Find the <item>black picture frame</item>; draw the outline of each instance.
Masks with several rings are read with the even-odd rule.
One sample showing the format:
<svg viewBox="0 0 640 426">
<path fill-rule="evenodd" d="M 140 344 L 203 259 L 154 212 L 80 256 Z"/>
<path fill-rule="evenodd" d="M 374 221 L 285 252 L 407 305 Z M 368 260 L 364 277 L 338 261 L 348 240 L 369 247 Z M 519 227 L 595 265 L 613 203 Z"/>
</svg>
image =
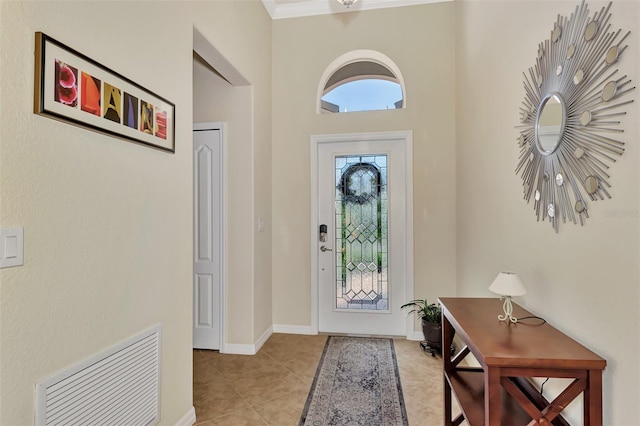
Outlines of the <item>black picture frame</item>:
<svg viewBox="0 0 640 426">
<path fill-rule="evenodd" d="M 35 32 L 35 68 L 34 113 L 105 134 L 141 144 L 167 152 L 175 153 L 175 105 L 171 102 L 105 66 L 41 32 Z"/>
</svg>

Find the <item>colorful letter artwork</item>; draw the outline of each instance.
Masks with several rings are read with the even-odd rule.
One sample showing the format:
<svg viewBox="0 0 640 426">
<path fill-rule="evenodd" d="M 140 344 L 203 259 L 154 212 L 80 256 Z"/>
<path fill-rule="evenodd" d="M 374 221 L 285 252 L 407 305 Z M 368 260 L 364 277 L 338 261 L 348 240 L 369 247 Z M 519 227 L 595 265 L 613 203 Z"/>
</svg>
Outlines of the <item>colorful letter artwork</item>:
<svg viewBox="0 0 640 426">
<path fill-rule="evenodd" d="M 124 97 L 124 111 L 123 124 L 133 129 L 137 129 L 138 119 L 138 99 L 135 97 L 125 92 Z"/>
<path fill-rule="evenodd" d="M 78 90 L 77 79 L 78 73 L 77 69 L 70 66 L 60 61 L 56 60 L 55 63 L 55 86 L 54 101 L 76 108 L 78 104 Z"/>
<path fill-rule="evenodd" d="M 135 82 L 41 32 L 35 32 L 35 61 L 34 114 L 51 118 L 55 120 L 114 137 L 134 142 L 171 153 L 175 153 L 175 104 Z"/>
<path fill-rule="evenodd" d="M 162 139 L 166 139 L 167 116 L 167 113 L 164 111 L 160 111 L 156 110 L 156 117 L 155 124 L 156 122 L 155 131 L 155 135 Z"/>
<path fill-rule="evenodd" d="M 82 94 L 81 99 L 81 108 L 82 110 L 98 116 L 100 115 L 100 95 L 101 81 L 98 79 L 82 71 L 82 81 L 81 90 Z"/>
<path fill-rule="evenodd" d="M 139 131 L 150 134 L 162 139 L 167 139 L 167 112 L 156 108 L 150 102 L 140 101 L 134 96 L 109 83 L 105 82 L 83 71 L 81 73 L 81 80 L 80 89 L 78 85 L 78 69 L 55 58 L 55 88 L 54 101 L 73 108 L 78 108 L 90 114 L 101 116 L 106 119 L 136 129 L 140 122 Z"/>
</svg>

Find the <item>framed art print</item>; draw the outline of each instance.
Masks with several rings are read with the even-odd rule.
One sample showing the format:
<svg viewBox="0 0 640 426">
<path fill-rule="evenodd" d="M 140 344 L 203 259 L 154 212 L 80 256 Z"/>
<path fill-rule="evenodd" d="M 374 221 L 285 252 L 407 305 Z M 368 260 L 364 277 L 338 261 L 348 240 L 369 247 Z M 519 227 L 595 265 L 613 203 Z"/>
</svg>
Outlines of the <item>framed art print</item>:
<svg viewBox="0 0 640 426">
<path fill-rule="evenodd" d="M 125 77 L 41 32 L 35 32 L 35 72 L 34 113 L 123 139 L 132 141 L 172 153 L 175 152 L 175 105 L 167 100 Z"/>
</svg>

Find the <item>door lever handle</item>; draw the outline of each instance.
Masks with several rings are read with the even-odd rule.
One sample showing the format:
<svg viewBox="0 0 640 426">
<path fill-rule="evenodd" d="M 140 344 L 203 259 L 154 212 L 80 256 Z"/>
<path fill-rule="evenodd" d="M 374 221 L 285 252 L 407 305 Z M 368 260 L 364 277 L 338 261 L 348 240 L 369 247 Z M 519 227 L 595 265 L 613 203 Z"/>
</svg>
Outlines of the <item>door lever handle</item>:
<svg viewBox="0 0 640 426">
<path fill-rule="evenodd" d="M 327 246 L 322 245 L 320 248 L 321 251 L 324 252 L 328 251 L 332 251 L 332 249 L 330 248 L 325 247 Z"/>
</svg>

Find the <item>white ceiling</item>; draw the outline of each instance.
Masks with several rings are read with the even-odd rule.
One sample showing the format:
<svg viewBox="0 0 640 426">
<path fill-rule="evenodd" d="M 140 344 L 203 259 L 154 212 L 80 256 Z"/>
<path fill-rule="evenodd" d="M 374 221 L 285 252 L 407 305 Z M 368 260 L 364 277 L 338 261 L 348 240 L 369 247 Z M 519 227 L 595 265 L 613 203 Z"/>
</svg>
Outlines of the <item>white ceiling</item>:
<svg viewBox="0 0 640 426">
<path fill-rule="evenodd" d="M 347 12 L 395 7 L 399 7 L 422 4 L 447 2 L 455 0 L 358 0 L 354 5 L 349 8 L 344 7 L 335 0 L 261 0 L 272 19 L 277 19 Z"/>
</svg>

